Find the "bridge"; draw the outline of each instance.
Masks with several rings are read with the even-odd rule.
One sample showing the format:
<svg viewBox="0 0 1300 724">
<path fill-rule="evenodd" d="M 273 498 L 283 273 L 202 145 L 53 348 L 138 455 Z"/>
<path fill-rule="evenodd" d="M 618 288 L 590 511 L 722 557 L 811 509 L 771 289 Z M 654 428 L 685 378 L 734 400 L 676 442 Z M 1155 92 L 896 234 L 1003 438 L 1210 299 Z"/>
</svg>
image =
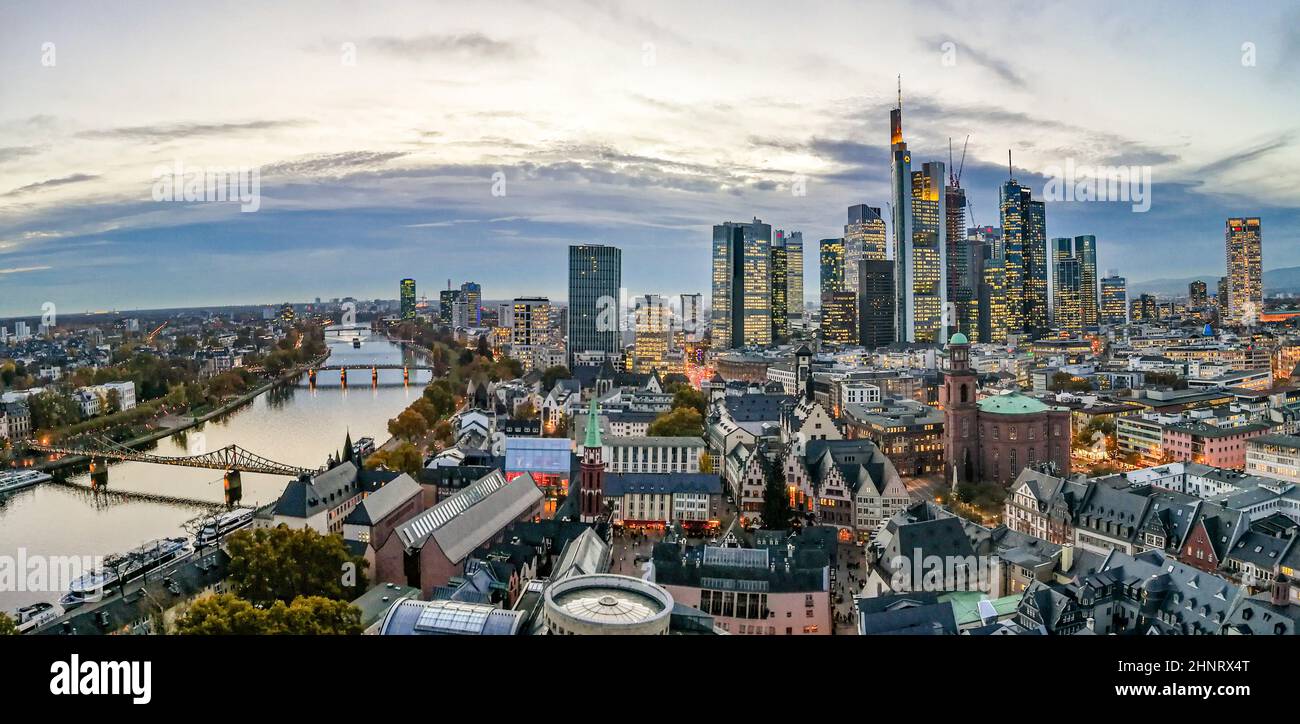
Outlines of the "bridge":
<svg viewBox="0 0 1300 724">
<path fill-rule="evenodd" d="M 362 332 L 373 332 L 371 325 L 364 325 L 356 324 L 354 325 L 336 325 L 324 327 L 322 332 L 324 336 L 336 336 L 341 337 L 347 334 L 354 334 Z"/>
<path fill-rule="evenodd" d="M 49 454 L 86 457 L 90 459 L 93 475 L 96 461 L 117 460 L 229 471 L 291 476 L 315 473 L 316 470 L 283 464 L 258 455 L 233 444 L 214 451 L 196 455 L 175 457 L 158 455 L 134 449 L 100 437 L 94 444 L 68 446 L 44 444 L 33 442 L 26 446 L 30 450 Z"/>
<path fill-rule="evenodd" d="M 369 370 L 371 374 L 371 383 L 375 386 L 379 385 L 379 370 L 403 370 L 403 384 L 409 384 L 411 371 L 433 371 L 434 367 L 430 365 L 412 364 L 400 364 L 356 363 L 354 364 L 344 364 L 322 365 L 310 368 L 308 372 L 309 384 L 314 388 L 316 384 L 317 375 L 318 371 L 338 371 L 340 375 L 340 383 L 345 389 L 348 384 L 348 370 Z"/>
</svg>

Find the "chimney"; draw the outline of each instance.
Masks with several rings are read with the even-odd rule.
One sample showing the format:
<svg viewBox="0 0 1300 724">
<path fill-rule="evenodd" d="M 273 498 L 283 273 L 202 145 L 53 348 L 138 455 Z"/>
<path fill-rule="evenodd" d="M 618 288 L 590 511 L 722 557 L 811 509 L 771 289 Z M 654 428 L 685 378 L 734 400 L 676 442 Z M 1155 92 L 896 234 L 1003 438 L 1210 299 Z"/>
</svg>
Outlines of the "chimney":
<svg viewBox="0 0 1300 724">
<path fill-rule="evenodd" d="M 1288 577 L 1284 574 L 1279 573 L 1272 582 L 1270 589 L 1270 601 L 1274 606 L 1283 607 L 1289 605 L 1290 582 Z"/>
<path fill-rule="evenodd" d="M 1073 561 L 1073 544 L 1064 544 L 1061 549 L 1059 563 L 1061 571 L 1068 571 L 1071 569 Z"/>
</svg>

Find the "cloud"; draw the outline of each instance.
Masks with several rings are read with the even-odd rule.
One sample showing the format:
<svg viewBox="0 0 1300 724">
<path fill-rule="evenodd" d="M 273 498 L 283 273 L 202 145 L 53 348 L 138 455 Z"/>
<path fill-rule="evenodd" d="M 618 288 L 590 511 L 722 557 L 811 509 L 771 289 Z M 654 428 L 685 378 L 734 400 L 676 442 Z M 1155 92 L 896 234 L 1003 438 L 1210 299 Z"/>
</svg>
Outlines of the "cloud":
<svg viewBox="0 0 1300 724">
<path fill-rule="evenodd" d="M 430 34 L 406 37 L 398 36 L 376 36 L 368 38 L 360 44 L 360 49 L 372 48 L 378 52 L 389 56 L 416 60 L 434 56 L 459 55 L 484 59 L 488 58 L 511 59 L 533 55 L 532 45 L 524 41 L 496 39 L 479 32 L 457 34 Z M 340 45 L 336 43 L 326 43 L 333 53 Z"/>
<path fill-rule="evenodd" d="M 1199 176 L 1216 175 L 1230 171 L 1241 165 L 1258 159 L 1291 144 L 1294 132 L 1287 132 L 1275 138 L 1242 151 L 1231 154 L 1199 168 L 1195 174 Z"/>
<path fill-rule="evenodd" d="M 351 151 L 338 153 L 315 155 L 293 160 L 279 162 L 265 166 L 261 169 L 261 173 L 268 176 L 276 175 L 309 177 L 318 176 L 331 176 L 379 167 L 391 160 L 406 156 L 408 152 L 402 151 L 379 152 L 375 151 Z"/>
<path fill-rule="evenodd" d="M 0 197 L 13 197 L 48 188 L 53 188 L 98 179 L 99 175 L 78 173 L 71 175 L 38 182 L 26 185 L 1 194 Z"/>
<path fill-rule="evenodd" d="M 0 147 L 0 163 L 7 163 L 21 158 L 38 154 L 43 150 L 43 147 L 35 146 L 15 146 L 13 147 Z"/>
<path fill-rule="evenodd" d="M 78 133 L 78 137 L 91 139 L 160 141 L 178 137 L 213 136 L 226 136 L 261 131 L 268 131 L 301 127 L 307 125 L 306 121 L 289 119 L 275 120 L 269 119 L 241 122 L 207 123 L 178 123 L 120 127 L 85 131 Z"/>
<path fill-rule="evenodd" d="M 40 265 L 38 266 L 0 268 L 0 275 L 7 275 L 24 273 L 47 270 L 51 269 L 53 267 L 46 265 Z"/>
<path fill-rule="evenodd" d="M 965 59 L 992 73 L 1009 85 L 1018 89 L 1027 89 L 1027 83 L 1024 77 L 1010 64 L 981 50 L 967 42 L 959 40 L 954 37 L 931 36 L 920 40 L 923 44 L 940 52 L 944 43 L 951 42 L 956 46 L 956 61 L 959 66 Z"/>
</svg>

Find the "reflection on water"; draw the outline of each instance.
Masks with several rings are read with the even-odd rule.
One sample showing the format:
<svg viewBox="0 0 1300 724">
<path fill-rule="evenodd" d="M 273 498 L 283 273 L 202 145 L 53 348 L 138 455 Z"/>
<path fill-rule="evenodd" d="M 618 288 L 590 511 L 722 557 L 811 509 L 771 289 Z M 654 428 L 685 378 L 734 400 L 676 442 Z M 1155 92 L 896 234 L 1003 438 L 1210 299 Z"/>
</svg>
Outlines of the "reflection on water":
<svg viewBox="0 0 1300 724">
<path fill-rule="evenodd" d="M 20 547 L 29 555 L 105 555 L 126 550 L 144 541 L 182 532 L 182 524 L 205 510 L 202 505 L 132 497 L 132 493 L 219 503 L 223 500 L 222 471 L 132 462 L 114 462 L 109 465 L 108 492 L 101 495 L 88 492 L 89 474 L 84 469 L 67 471 L 68 485 L 48 484 L 16 493 L 0 503 L 0 556 L 18 557 Z M 379 370 L 378 385 L 372 386 L 369 369 L 350 372 L 347 387 L 342 387 L 337 372 L 320 373 L 315 387 L 308 386 L 306 374 L 295 383 L 274 388 L 229 414 L 158 441 L 150 452 L 165 456 L 184 456 L 217 449 L 233 444 L 287 465 L 315 468 L 342 448 L 345 435 L 387 440 L 387 421 L 415 399 L 431 375 L 426 371 L 411 371 L 411 385 L 403 385 L 402 370 Z M 416 355 L 384 340 L 369 339 L 359 350 L 347 342 L 332 343 L 329 364 L 373 364 L 418 363 Z M 271 503 L 283 490 L 287 477 L 243 473 L 243 505 Z M 8 610 L 28 602 L 58 598 L 44 593 L 0 591 L 0 610 Z"/>
</svg>

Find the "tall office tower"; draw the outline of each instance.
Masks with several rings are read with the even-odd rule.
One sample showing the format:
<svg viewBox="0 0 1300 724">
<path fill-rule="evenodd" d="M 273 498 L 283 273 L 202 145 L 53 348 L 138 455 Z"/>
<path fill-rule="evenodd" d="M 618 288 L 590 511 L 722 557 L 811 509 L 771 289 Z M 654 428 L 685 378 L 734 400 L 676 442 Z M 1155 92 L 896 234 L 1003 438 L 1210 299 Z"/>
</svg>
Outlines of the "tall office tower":
<svg viewBox="0 0 1300 724">
<path fill-rule="evenodd" d="M 613 245 L 570 245 L 569 250 L 569 264 L 566 355 L 571 369 L 574 365 L 575 357 L 582 352 L 600 351 L 612 356 L 621 351 L 620 324 L 621 250 Z"/>
<path fill-rule="evenodd" d="M 945 166 L 942 162 L 927 162 L 922 165 L 922 170 L 912 172 L 911 222 L 912 226 L 911 245 L 907 252 L 908 287 L 901 316 L 907 326 L 897 332 L 902 341 L 915 342 L 940 342 L 944 340 L 947 326 L 944 316 L 947 303 L 947 228 L 946 196 L 944 192 Z"/>
<path fill-rule="evenodd" d="M 538 348 L 546 345 L 550 339 L 550 327 L 552 308 L 547 297 L 521 297 L 513 300 L 512 355 L 522 361 L 526 372 L 534 368 L 532 352 Z"/>
<path fill-rule="evenodd" d="M 769 249 L 769 283 L 771 298 L 771 339 L 778 343 L 788 338 L 790 333 L 788 313 L 788 285 L 789 281 L 788 256 L 784 232 L 777 229 Z"/>
<path fill-rule="evenodd" d="M 414 320 L 416 317 L 416 283 L 414 279 L 410 278 L 401 279 L 399 291 L 400 301 L 400 318 L 404 320 Z"/>
<path fill-rule="evenodd" d="M 974 316 L 976 292 L 979 278 L 972 273 L 973 255 L 966 225 L 967 203 L 964 189 L 960 188 L 958 176 L 950 168 L 949 185 L 945 187 L 945 236 L 946 240 L 947 328 L 959 331 L 971 338 L 975 336 Z"/>
<path fill-rule="evenodd" d="M 702 339 L 705 327 L 703 315 L 704 310 L 701 293 L 685 293 L 680 295 L 681 303 L 681 322 L 680 326 L 687 342 L 697 342 Z"/>
<path fill-rule="evenodd" d="M 482 312 L 481 314 L 482 300 L 481 285 L 474 282 L 464 282 L 461 287 L 462 293 L 467 306 L 469 326 L 480 326 L 482 321 Z"/>
<path fill-rule="evenodd" d="M 1053 292 L 1053 314 L 1054 326 L 1061 331 L 1072 336 L 1077 336 L 1082 333 L 1083 321 L 1081 278 L 1081 260 L 1073 254 L 1074 248 L 1071 238 L 1057 238 L 1052 240 L 1054 278 L 1055 282 Z"/>
<path fill-rule="evenodd" d="M 1132 301 L 1130 307 L 1130 317 L 1132 321 L 1137 322 L 1141 321 L 1152 322 L 1159 320 L 1158 306 L 1155 296 L 1148 294 L 1141 294 L 1138 298 Z"/>
<path fill-rule="evenodd" d="M 439 304 L 440 318 L 443 323 L 449 325 L 453 323 L 453 309 L 455 304 L 464 297 L 462 290 L 448 288 L 439 292 Z"/>
<path fill-rule="evenodd" d="M 1008 319 L 1009 313 L 1007 289 L 1007 267 L 1003 256 L 993 256 L 995 245 L 986 245 L 982 248 L 984 253 L 981 283 L 978 295 L 979 310 L 977 323 L 980 342 L 1001 344 L 1006 342 L 1009 326 Z"/>
<path fill-rule="evenodd" d="M 1216 306 L 1221 323 L 1228 318 L 1229 281 L 1228 277 L 1224 276 L 1219 278 L 1217 285 Z"/>
<path fill-rule="evenodd" d="M 665 361 L 670 331 L 670 311 L 661 296 L 656 294 L 645 294 L 637 297 L 634 313 L 635 326 L 633 371 L 638 372 L 649 372 L 653 370 L 665 371 Z"/>
<path fill-rule="evenodd" d="M 879 208 L 860 204 L 848 207 L 847 223 L 844 228 L 844 271 L 843 290 L 854 291 L 858 289 L 858 279 L 859 267 L 865 260 L 883 260 L 887 258 L 887 235 L 886 226 Z"/>
<path fill-rule="evenodd" d="M 912 172 L 910 155 L 902 133 L 901 87 L 898 108 L 891 110 L 891 179 L 896 275 L 896 335 L 900 342 L 935 342 L 943 340 L 945 332 L 943 314 L 947 300 L 946 227 L 947 222 L 944 163 L 924 163 L 920 172 Z"/>
<path fill-rule="evenodd" d="M 820 299 L 824 302 L 831 292 L 843 290 L 845 267 L 845 248 L 843 238 L 821 239 L 819 248 L 820 270 Z"/>
<path fill-rule="evenodd" d="M 892 344 L 896 337 L 894 328 L 895 306 L 894 263 L 888 259 L 872 260 L 862 261 L 858 277 L 858 342 L 870 349 Z"/>
<path fill-rule="evenodd" d="M 713 346 L 716 350 L 748 346 L 767 346 L 772 342 L 770 270 L 771 227 L 756 218 L 750 223 L 728 222 L 714 226 L 712 250 L 712 324 Z"/>
<path fill-rule="evenodd" d="M 966 313 L 972 331 L 965 332 L 970 340 L 985 343 L 993 342 L 993 328 L 1005 329 L 1005 304 L 1004 263 L 1000 252 L 1001 243 L 1000 228 L 991 226 L 972 227 L 966 230 L 966 243 L 967 269 L 972 285 L 972 296 Z"/>
<path fill-rule="evenodd" d="M 804 260 L 802 231 L 792 231 L 787 234 L 785 239 L 788 271 L 787 284 L 787 307 L 789 323 L 791 327 L 802 324 L 804 308 Z"/>
<path fill-rule="evenodd" d="M 1227 323 L 1235 325 L 1253 325 L 1262 311 L 1263 294 L 1262 275 L 1262 241 L 1260 221 L 1258 217 L 1229 218 L 1226 223 L 1226 265 L 1228 284 L 1228 306 Z"/>
<path fill-rule="evenodd" d="M 1189 307 L 1196 309 L 1205 309 L 1208 305 L 1208 286 L 1203 280 L 1195 280 L 1189 284 L 1188 291 L 1189 289 Z"/>
<path fill-rule="evenodd" d="M 1088 329 L 1098 327 L 1099 317 L 1098 279 L 1096 257 L 1096 237 L 1091 235 L 1074 236 L 1074 256 L 1080 263 L 1080 302 L 1083 328 Z"/>
<path fill-rule="evenodd" d="M 832 292 L 822 301 L 821 322 L 822 339 L 825 343 L 840 345 L 852 345 L 858 342 L 857 300 L 858 296 L 855 292 L 838 290 Z"/>
<path fill-rule="evenodd" d="M 1046 334 L 1048 327 L 1048 266 L 1045 230 L 1045 209 L 1042 201 L 1033 201 L 1031 189 L 1012 178 L 1000 187 L 1000 211 L 1003 255 L 1005 266 L 1007 334 L 1027 335 L 1031 340 L 1040 338 Z"/>
<path fill-rule="evenodd" d="M 1100 303 L 1099 322 L 1103 325 L 1122 325 L 1128 323 L 1128 308 L 1126 288 L 1126 278 L 1118 276 L 1117 270 L 1111 270 L 1108 276 L 1100 280 Z"/>
</svg>

